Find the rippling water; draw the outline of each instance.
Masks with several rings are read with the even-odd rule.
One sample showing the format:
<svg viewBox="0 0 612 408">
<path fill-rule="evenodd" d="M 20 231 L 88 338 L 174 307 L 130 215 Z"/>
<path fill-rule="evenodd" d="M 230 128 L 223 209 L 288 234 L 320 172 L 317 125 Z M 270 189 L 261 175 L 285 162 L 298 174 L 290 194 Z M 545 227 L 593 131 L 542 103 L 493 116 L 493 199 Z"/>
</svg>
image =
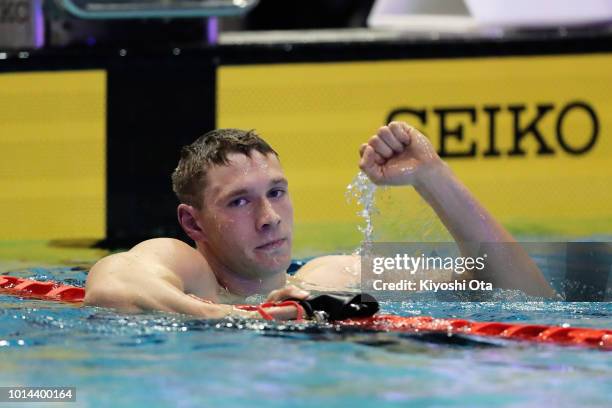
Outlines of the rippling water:
<svg viewBox="0 0 612 408">
<path fill-rule="evenodd" d="M 610 406 L 612 391 L 612 353 L 583 349 L 504 342 L 448 342 L 388 333 L 345 333 L 303 324 L 276 324 L 231 320 L 207 321 L 176 315 L 157 313 L 126 315 L 103 309 L 24 299 L 0 294 L 0 386 L 76 386 L 77 402 L 66 406 L 243 407 L 248 406 L 284 407 L 289 406 L 402 406 L 539 407 Z M 612 303 L 527 302 L 442 302 L 423 299 L 409 302 L 382 303 L 383 312 L 412 316 L 458 317 L 484 321 L 531 322 L 589 327 L 612 327 Z M 27 268 L 10 274 L 41 280 L 50 279 L 81 285 L 86 277 L 84 268 Z"/>
</svg>

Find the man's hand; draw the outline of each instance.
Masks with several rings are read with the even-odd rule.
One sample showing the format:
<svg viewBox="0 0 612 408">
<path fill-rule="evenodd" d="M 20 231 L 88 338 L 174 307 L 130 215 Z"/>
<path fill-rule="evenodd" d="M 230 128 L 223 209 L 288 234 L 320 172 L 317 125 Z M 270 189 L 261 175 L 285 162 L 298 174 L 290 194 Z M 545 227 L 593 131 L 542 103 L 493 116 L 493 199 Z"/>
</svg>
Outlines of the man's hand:
<svg viewBox="0 0 612 408">
<path fill-rule="evenodd" d="M 434 167 L 443 163 L 428 139 L 416 129 L 403 122 L 392 122 L 388 125 L 381 127 L 376 134 L 369 139 L 368 143 L 364 143 L 360 149 L 361 159 L 359 165 L 361 169 L 376 185 L 412 185 L 417 184 L 422 173 L 428 168 Z"/>
<path fill-rule="evenodd" d="M 274 290 L 267 296 L 266 302 L 279 302 L 288 299 L 297 299 L 302 300 L 307 298 L 311 294 L 307 291 L 305 291 L 293 285 L 288 285 L 280 289 Z"/>
<path fill-rule="evenodd" d="M 305 291 L 293 285 L 288 285 L 280 289 L 274 290 L 267 297 L 266 302 L 280 302 L 289 299 L 305 299 L 311 294 L 307 291 Z M 245 318 L 261 319 L 263 317 L 256 311 L 252 311 L 242 310 L 232 305 L 215 304 L 192 294 L 188 296 L 213 307 L 219 308 L 224 313 L 219 317 L 230 316 L 230 315 Z M 297 309 L 293 306 L 281 306 L 279 307 L 269 307 L 264 310 L 276 320 L 292 320 L 297 318 Z"/>
<path fill-rule="evenodd" d="M 289 299 L 305 299 L 311 294 L 293 285 L 288 285 L 283 288 L 271 291 L 265 302 L 280 302 Z M 297 318 L 297 309 L 293 306 L 283 306 L 281 307 L 277 307 L 267 308 L 266 311 L 276 320 L 291 320 Z"/>
</svg>

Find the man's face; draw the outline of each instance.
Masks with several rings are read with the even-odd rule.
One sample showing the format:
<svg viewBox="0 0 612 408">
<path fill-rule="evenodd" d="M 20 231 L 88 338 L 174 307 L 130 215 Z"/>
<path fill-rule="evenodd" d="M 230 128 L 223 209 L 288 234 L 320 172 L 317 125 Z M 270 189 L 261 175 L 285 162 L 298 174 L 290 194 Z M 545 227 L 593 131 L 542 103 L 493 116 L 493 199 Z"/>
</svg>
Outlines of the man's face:
<svg viewBox="0 0 612 408">
<path fill-rule="evenodd" d="M 265 277 L 286 270 L 291 262 L 291 253 L 293 218 L 293 209 L 288 193 L 287 181 L 277 157 L 273 154 L 264 155 L 253 150 L 250 157 L 239 153 L 228 154 L 229 165 L 213 166 L 208 170 L 202 208 L 199 217 L 205 236 L 204 241 L 210 256 L 234 273 L 244 276 L 255 277 Z"/>
</svg>

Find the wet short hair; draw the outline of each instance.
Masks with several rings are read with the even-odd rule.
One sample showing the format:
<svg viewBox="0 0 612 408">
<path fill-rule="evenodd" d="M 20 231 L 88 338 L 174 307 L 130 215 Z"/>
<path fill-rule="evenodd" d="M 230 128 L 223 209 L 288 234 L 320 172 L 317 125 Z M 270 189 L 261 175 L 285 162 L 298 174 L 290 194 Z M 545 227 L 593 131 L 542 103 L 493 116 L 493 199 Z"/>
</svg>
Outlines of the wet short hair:
<svg viewBox="0 0 612 408">
<path fill-rule="evenodd" d="M 213 165 L 229 165 L 228 154 L 233 153 L 242 153 L 250 158 L 252 151 L 256 151 L 264 155 L 271 154 L 278 156 L 277 152 L 253 130 L 244 130 L 229 128 L 213 130 L 201 136 L 191 144 L 183 147 L 178 165 L 172 174 L 172 187 L 180 202 L 201 209 L 203 202 L 203 195 L 206 185 L 206 173 Z"/>
</svg>

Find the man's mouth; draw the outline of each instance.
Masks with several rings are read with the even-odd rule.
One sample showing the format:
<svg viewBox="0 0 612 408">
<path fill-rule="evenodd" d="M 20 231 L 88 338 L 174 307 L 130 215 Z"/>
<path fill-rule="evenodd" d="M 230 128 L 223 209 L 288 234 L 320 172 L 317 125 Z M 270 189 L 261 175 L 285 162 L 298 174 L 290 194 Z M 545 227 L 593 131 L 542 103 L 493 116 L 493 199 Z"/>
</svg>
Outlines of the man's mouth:
<svg viewBox="0 0 612 408">
<path fill-rule="evenodd" d="M 271 241 L 263 245 L 259 246 L 254 249 L 258 250 L 272 250 L 281 247 L 286 241 L 285 237 L 277 240 Z"/>
</svg>

